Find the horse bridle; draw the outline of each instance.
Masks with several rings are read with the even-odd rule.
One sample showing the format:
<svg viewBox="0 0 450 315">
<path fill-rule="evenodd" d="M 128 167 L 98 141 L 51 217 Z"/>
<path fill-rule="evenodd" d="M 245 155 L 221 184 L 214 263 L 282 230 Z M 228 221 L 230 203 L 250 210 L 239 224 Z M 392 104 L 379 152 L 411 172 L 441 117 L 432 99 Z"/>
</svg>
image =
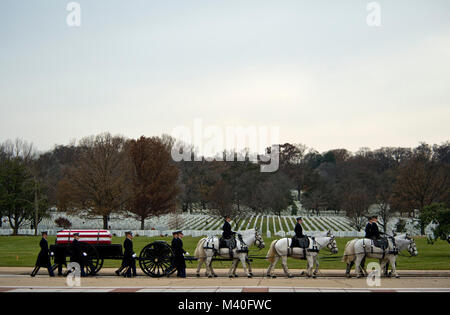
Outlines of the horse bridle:
<svg viewBox="0 0 450 315">
<path fill-rule="evenodd" d="M 255 244 L 259 249 L 262 249 L 263 248 L 262 243 L 262 239 L 259 233 L 257 232 L 256 231 Z"/>
<path fill-rule="evenodd" d="M 414 239 L 407 237 L 408 238 L 405 238 L 409 240 L 408 247 L 408 251 L 413 257 L 413 254 L 417 251 L 417 247 L 415 245 Z M 414 246 L 413 248 L 413 244 L 414 242 Z"/>
<path fill-rule="evenodd" d="M 335 238 L 336 237 L 332 236 L 329 243 L 327 244 L 327 248 L 331 251 L 332 251 L 336 249 L 337 252 L 338 250 L 337 246 L 335 246 L 336 242 L 335 243 Z M 330 247 L 331 245 L 331 249 Z"/>
</svg>

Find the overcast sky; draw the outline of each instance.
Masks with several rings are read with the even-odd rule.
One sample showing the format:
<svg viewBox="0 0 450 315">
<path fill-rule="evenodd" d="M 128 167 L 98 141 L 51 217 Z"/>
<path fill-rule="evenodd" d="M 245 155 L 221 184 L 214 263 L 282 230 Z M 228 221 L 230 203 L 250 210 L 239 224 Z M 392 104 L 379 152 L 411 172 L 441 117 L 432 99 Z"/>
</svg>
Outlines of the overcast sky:
<svg viewBox="0 0 450 315">
<path fill-rule="evenodd" d="M 374 149 L 384 146 L 416 146 L 419 142 L 440 143 L 450 138 L 450 0 L 398 1 L 377 1 L 381 8 L 381 27 L 368 26 L 366 5 L 371 1 L 356 0 L 346 1 L 265 1 L 261 0 L 147 1 L 78 0 L 81 7 L 81 27 L 69 27 L 66 22 L 68 1 L 46 1 L 2 0 L 0 6 L 0 141 L 19 137 L 31 142 L 40 150 L 49 150 L 56 144 L 67 144 L 72 140 L 106 131 L 130 137 L 161 135 L 179 126 L 193 127 L 194 118 L 201 118 L 204 125 L 231 126 L 280 126 L 280 142 L 302 143 L 321 151 L 337 148 L 345 148 L 354 151 L 364 146 Z"/>
</svg>

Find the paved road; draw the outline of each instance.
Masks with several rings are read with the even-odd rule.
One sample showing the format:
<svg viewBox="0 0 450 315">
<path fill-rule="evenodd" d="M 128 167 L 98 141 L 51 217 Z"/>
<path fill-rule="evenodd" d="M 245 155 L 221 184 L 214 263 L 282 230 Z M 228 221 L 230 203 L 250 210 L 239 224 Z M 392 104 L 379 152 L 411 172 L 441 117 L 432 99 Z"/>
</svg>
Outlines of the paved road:
<svg viewBox="0 0 450 315">
<path fill-rule="evenodd" d="M 205 277 L 196 278 L 194 269 L 188 269 L 188 278 L 180 279 L 175 277 L 151 278 L 143 275 L 130 279 L 114 276 L 114 269 L 108 268 L 102 270 L 98 276 L 81 278 L 81 287 L 68 287 L 65 278 L 61 277 L 50 278 L 43 269 L 34 279 L 29 276 L 32 268 L 16 267 L 0 267 L 0 291 L 7 292 L 59 292 L 63 291 L 102 292 L 118 291 L 135 292 L 174 292 L 178 291 L 189 292 L 283 292 L 369 292 L 376 291 L 409 292 L 413 291 L 428 292 L 450 292 L 450 270 L 442 271 L 408 271 L 400 272 L 401 279 L 382 278 L 380 287 L 372 287 L 368 286 L 365 278 L 358 279 L 354 278 L 348 279 L 342 276 L 342 270 L 323 270 L 322 275 L 315 279 L 309 279 L 299 276 L 301 270 L 292 270 L 297 276 L 291 279 L 284 277 L 281 270 L 277 270 L 278 277 L 274 279 L 265 277 L 262 269 L 254 270 L 255 277 L 249 279 L 245 277 L 241 270 L 240 277 L 231 279 L 227 277 L 227 271 L 218 269 L 219 277 L 210 279 Z"/>
</svg>

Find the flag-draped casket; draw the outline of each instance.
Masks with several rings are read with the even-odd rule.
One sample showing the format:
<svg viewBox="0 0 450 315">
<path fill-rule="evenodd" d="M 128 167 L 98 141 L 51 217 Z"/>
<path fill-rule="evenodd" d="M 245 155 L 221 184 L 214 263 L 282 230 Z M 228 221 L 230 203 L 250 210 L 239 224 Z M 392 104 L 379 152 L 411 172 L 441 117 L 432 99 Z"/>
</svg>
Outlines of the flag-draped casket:
<svg viewBox="0 0 450 315">
<path fill-rule="evenodd" d="M 108 230 L 87 230 L 63 230 L 57 232 L 56 240 L 56 244 L 67 244 L 72 243 L 73 239 L 73 233 L 79 233 L 79 241 L 92 244 L 111 244 L 111 240 L 112 236 Z"/>
</svg>

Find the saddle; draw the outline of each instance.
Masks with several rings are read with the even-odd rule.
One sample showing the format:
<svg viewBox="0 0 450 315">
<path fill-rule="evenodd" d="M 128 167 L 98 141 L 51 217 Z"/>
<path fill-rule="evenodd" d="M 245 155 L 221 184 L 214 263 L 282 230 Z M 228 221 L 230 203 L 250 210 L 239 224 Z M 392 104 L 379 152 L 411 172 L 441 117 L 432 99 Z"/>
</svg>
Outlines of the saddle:
<svg viewBox="0 0 450 315">
<path fill-rule="evenodd" d="M 221 237 L 219 241 L 219 248 L 227 248 L 232 249 L 236 248 L 236 239 L 233 237 L 229 238 L 225 238 Z"/>
<path fill-rule="evenodd" d="M 383 250 L 387 249 L 389 246 L 388 239 L 385 237 L 380 237 L 382 238 L 373 239 L 374 245 L 374 246 L 382 249 Z"/>
<path fill-rule="evenodd" d="M 227 248 L 232 250 L 236 248 L 237 247 L 237 243 L 236 238 L 237 237 L 240 242 L 241 246 L 241 249 L 237 251 L 240 252 L 248 252 L 248 248 L 244 241 L 243 242 L 242 235 L 240 234 L 236 234 L 230 238 L 225 238 L 221 237 L 219 240 L 219 249 L 222 248 Z"/>
<path fill-rule="evenodd" d="M 295 235 L 292 239 L 291 246 L 290 246 L 291 248 L 295 247 L 299 247 L 304 249 L 309 247 L 310 245 L 310 241 L 308 237 L 306 236 L 305 236 L 301 238 L 297 238 Z"/>
</svg>

